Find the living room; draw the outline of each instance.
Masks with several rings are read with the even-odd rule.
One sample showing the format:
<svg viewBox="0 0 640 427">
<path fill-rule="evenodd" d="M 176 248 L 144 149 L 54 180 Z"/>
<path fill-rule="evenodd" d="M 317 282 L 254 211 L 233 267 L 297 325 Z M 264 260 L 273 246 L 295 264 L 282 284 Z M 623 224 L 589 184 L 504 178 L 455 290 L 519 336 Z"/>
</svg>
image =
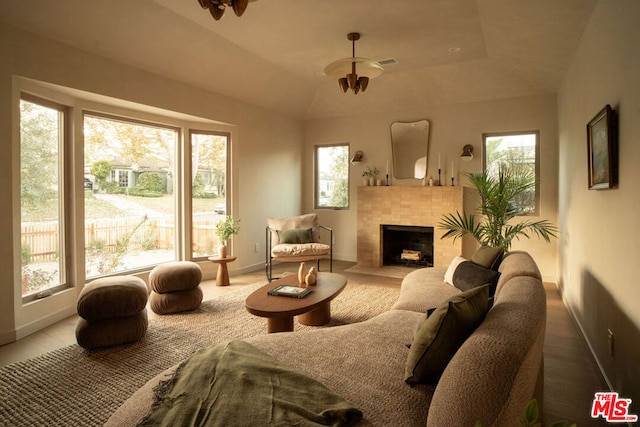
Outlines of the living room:
<svg viewBox="0 0 640 427">
<path fill-rule="evenodd" d="M 390 123 L 428 118 L 432 125 L 429 174 L 437 170 L 437 152 L 449 159 L 459 156 L 464 144 L 473 144 L 480 154 L 482 133 L 534 129 L 540 131 L 541 218 L 552 220 L 561 229 L 558 239 L 549 244 L 533 239 L 517 241 L 512 248 L 529 251 L 539 265 L 545 281 L 557 283 L 565 303 L 582 330 L 612 389 L 636 402 L 640 400 L 640 376 L 636 362 L 640 353 L 640 294 L 632 273 L 640 236 L 637 225 L 622 229 L 619 224 L 633 224 L 639 197 L 631 185 L 640 175 L 630 162 L 640 157 L 639 139 L 640 59 L 637 25 L 640 9 L 636 1 L 575 1 L 572 18 L 563 18 L 554 2 L 546 2 L 529 11 L 556 29 L 558 38 L 573 38 L 574 48 L 558 59 L 559 79 L 537 80 L 525 73 L 516 78 L 517 63 L 511 63 L 511 70 L 480 67 L 475 60 L 462 61 L 463 66 L 477 71 L 477 84 L 463 92 L 456 84 L 456 79 L 475 80 L 454 67 L 440 66 L 426 74 L 427 86 L 414 85 L 403 74 L 390 72 L 372 80 L 366 94 L 342 94 L 334 81 L 322 81 L 317 92 L 304 80 L 268 67 L 265 76 L 254 76 L 244 69 L 241 82 L 231 78 L 235 70 L 221 67 L 211 79 L 238 84 L 219 83 L 216 90 L 202 88 L 195 80 L 179 79 L 181 63 L 144 70 L 140 64 L 110 58 L 135 30 L 108 33 L 114 45 L 93 48 L 62 41 L 66 33 L 48 27 L 50 21 L 64 22 L 62 7 L 38 1 L 0 6 L 1 99 L 0 118 L 5 155 L 0 159 L 1 179 L 0 204 L 5 221 L 0 224 L 1 236 L 17 236 L 19 220 L 16 114 L 21 85 L 36 85 L 43 96 L 62 87 L 71 90 L 63 95 L 98 94 L 87 102 L 121 99 L 120 112 L 146 105 L 146 114 L 159 115 L 171 111 L 208 124 L 220 123 L 233 134 L 231 212 L 242 222 L 242 232 L 233 240 L 234 252 L 241 255 L 230 268 L 233 276 L 263 267 L 264 252 L 255 252 L 255 243 L 263 243 L 266 218 L 317 211 L 324 224 L 336 230 L 335 259 L 355 262 L 357 251 L 357 210 L 313 210 L 313 158 L 315 145 L 348 141 L 351 151 L 362 150 L 367 157 L 365 165 L 382 169 L 391 156 Z M 23 307 L 19 292 L 19 241 L 2 247 L 0 254 L 0 343 L 10 342 L 69 315 L 75 307 L 75 298 L 51 298 Z M 619 113 L 619 186 L 605 191 L 588 191 L 586 124 L 608 103 Z M 164 41 L 168 49 L 187 36 L 209 32 L 157 4 L 131 6 L 136 12 L 159 11 L 159 24 L 172 23 L 176 27 Z M 209 49 L 224 62 L 247 52 L 231 53 L 232 42 L 175 47 L 172 54 L 183 48 L 192 57 L 187 68 L 197 75 L 211 75 L 213 71 L 199 69 L 197 58 Z M 339 29 L 334 54 L 327 62 L 348 55 L 350 47 L 345 34 L 358 28 Z M 270 0 L 251 2 L 244 17 L 227 16 L 226 27 L 239 25 Z M 364 166 L 349 169 L 353 205 Z M 475 12 L 507 7 L 503 2 L 471 2 Z M 462 165 L 462 172 L 481 170 L 481 155 Z M 565 35 L 560 29 L 580 17 L 577 31 Z M 143 55 L 151 36 L 140 35 L 139 55 Z M 523 46 L 530 35 L 524 32 L 511 34 Z M 450 77 L 448 85 L 430 80 L 441 73 Z M 262 86 L 275 86 L 282 96 L 269 96 Z M 377 87 L 393 89 L 381 99 L 376 99 Z M 421 185 L 417 183 L 392 179 L 391 185 Z M 195 11 L 216 24 L 195 2 Z M 358 45 L 358 52 L 368 57 L 367 44 Z M 73 21 L 72 26 L 82 34 L 82 22 Z M 485 53 L 498 59 L 506 52 Z M 330 111 L 317 112 L 327 103 Z M 135 27 L 133 19 L 122 25 Z M 255 65 L 266 60 L 253 58 Z M 520 52 L 523 57 L 537 52 Z"/>
</svg>

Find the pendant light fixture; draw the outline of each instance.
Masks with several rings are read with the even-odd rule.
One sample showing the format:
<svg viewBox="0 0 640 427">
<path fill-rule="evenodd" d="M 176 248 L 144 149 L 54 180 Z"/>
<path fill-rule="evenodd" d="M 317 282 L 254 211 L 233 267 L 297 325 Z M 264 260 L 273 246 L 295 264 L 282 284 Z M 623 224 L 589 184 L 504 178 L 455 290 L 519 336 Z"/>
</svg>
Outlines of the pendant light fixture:
<svg viewBox="0 0 640 427">
<path fill-rule="evenodd" d="M 219 20 L 223 15 L 227 7 L 231 7 L 236 15 L 239 17 L 243 14 L 247 7 L 249 0 L 198 0 L 202 8 L 209 9 L 209 11 L 215 20 Z"/>
<path fill-rule="evenodd" d="M 355 56 L 355 41 L 360 40 L 360 33 L 352 32 L 347 35 L 348 40 L 352 41 L 352 57 L 341 59 L 330 64 L 325 69 L 326 75 L 338 80 L 339 85 L 345 94 L 349 88 L 356 94 L 361 90 L 364 92 L 368 86 L 369 80 L 378 76 L 384 71 L 383 67 L 376 61 L 370 59 Z"/>
</svg>

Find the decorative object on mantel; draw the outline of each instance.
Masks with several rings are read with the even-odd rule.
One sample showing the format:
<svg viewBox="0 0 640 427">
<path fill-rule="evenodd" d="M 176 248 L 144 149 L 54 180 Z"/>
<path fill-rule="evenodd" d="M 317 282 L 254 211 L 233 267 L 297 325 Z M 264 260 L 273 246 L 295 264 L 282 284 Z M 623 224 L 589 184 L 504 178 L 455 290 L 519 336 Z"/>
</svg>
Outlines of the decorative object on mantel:
<svg viewBox="0 0 640 427">
<path fill-rule="evenodd" d="M 525 220 L 515 224 L 512 220 L 521 213 L 514 208 L 512 201 L 522 194 L 534 189 L 536 184 L 535 174 L 528 172 L 518 172 L 508 168 L 499 170 L 497 176 L 493 176 L 486 171 L 477 173 L 465 173 L 476 192 L 480 202 L 478 209 L 480 220 L 475 215 L 464 212 L 449 213 L 443 216 L 439 224 L 439 228 L 446 231 L 441 238 L 451 238 L 455 240 L 467 234 L 471 234 L 480 244 L 496 248 L 503 247 L 505 251 L 509 250 L 514 238 L 527 237 L 534 234 L 550 243 L 550 237 L 556 237 L 557 227 L 547 220 L 533 221 Z"/>
<path fill-rule="evenodd" d="M 340 87 L 345 94 L 349 88 L 356 94 L 361 90 L 364 92 L 369 84 L 369 80 L 376 77 L 382 73 L 384 69 L 378 62 L 367 58 L 359 57 L 355 57 L 355 41 L 360 40 L 360 33 L 352 32 L 347 35 L 348 40 L 352 41 L 352 57 L 338 60 L 328 65 L 325 69 L 325 74 L 330 77 L 337 79 Z M 356 72 L 360 71 L 360 77 Z"/>
<path fill-rule="evenodd" d="M 618 185 L 618 149 L 616 112 L 607 104 L 587 125 L 588 163 L 588 187 L 590 190 L 609 189 Z"/>
<path fill-rule="evenodd" d="M 245 11 L 248 5 L 248 1 L 256 1 L 254 0 L 198 0 L 202 8 L 208 9 L 210 13 L 215 20 L 219 20 L 223 15 L 227 7 L 231 7 L 236 15 L 236 16 L 240 17 Z"/>
<path fill-rule="evenodd" d="M 368 166 L 367 165 L 367 170 L 364 171 L 362 175 L 364 177 L 368 180 L 367 185 L 372 186 L 374 186 L 376 182 L 376 178 L 379 172 L 377 168 L 375 167 L 374 166 L 373 170 Z M 363 183 L 364 185 L 364 180 Z"/>
<path fill-rule="evenodd" d="M 224 258 L 228 257 L 227 243 L 232 235 L 238 234 L 240 227 L 236 224 L 240 220 L 235 220 L 230 216 L 226 216 L 225 219 L 216 223 L 216 234 L 219 238 L 218 257 L 220 258 Z"/>
<path fill-rule="evenodd" d="M 474 150 L 472 145 L 467 144 L 463 147 L 463 151 L 460 157 L 461 160 L 466 161 L 471 161 L 473 158 L 473 150 Z"/>
<path fill-rule="evenodd" d="M 364 155 L 362 151 L 356 151 L 354 155 L 351 160 L 351 163 L 354 164 L 359 164 L 363 161 Z"/>
</svg>

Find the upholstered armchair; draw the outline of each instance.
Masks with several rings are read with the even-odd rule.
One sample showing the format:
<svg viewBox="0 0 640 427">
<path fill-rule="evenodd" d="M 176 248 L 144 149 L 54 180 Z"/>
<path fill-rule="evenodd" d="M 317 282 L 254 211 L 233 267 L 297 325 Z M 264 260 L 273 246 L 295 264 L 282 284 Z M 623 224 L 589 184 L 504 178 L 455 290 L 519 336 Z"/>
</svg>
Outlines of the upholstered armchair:
<svg viewBox="0 0 640 427">
<path fill-rule="evenodd" d="M 266 274 L 269 281 L 273 281 L 272 269 L 274 261 L 285 262 L 294 262 L 317 261 L 317 267 L 320 271 L 320 260 L 329 258 L 330 264 L 330 271 L 332 271 L 332 262 L 333 242 L 332 229 L 319 224 L 317 214 L 307 214 L 299 216 L 286 218 L 268 218 L 266 230 Z M 323 243 L 321 239 L 321 233 L 328 235 L 327 243 Z"/>
</svg>

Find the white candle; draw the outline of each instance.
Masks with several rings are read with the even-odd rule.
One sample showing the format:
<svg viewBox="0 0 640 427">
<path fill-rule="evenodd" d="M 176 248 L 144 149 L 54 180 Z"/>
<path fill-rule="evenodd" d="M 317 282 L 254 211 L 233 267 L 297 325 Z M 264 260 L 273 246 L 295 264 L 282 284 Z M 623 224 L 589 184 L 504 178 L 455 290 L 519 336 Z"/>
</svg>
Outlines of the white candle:
<svg viewBox="0 0 640 427">
<path fill-rule="evenodd" d="M 441 169 L 441 157 L 439 152 L 438 157 L 438 169 Z"/>
<path fill-rule="evenodd" d="M 386 164 L 386 175 L 389 175 L 389 162 L 387 159 Z"/>
<path fill-rule="evenodd" d="M 452 159 L 451 166 L 451 177 L 454 178 L 454 162 Z"/>
</svg>

